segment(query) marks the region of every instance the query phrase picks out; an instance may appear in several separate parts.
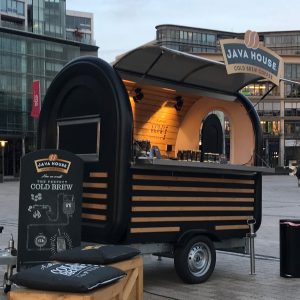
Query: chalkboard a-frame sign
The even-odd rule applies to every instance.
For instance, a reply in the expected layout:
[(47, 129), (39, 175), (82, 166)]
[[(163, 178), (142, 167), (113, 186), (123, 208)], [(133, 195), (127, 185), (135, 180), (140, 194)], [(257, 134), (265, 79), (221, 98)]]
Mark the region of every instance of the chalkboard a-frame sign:
[(51, 256), (57, 252), (79, 246), (81, 242), (81, 208), (83, 165), (82, 160), (77, 156), (67, 151), (46, 149), (33, 152), (24, 156), (21, 161), (20, 193), (19, 198), (19, 215), (18, 238), (18, 269), (27, 267), (49, 261)]

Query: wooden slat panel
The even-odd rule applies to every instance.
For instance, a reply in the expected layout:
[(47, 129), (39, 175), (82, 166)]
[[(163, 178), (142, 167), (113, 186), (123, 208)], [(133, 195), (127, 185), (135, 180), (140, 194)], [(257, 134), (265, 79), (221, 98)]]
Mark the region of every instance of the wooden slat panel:
[(252, 211), (255, 209), (252, 207), (240, 207), (220, 206), (179, 206), (175, 207), (169, 206), (163, 206), (153, 207), (149, 206), (151, 207), (132, 207), (132, 211), (135, 212), (153, 212), (176, 211), (176, 212), (183, 211), (220, 211)]
[(160, 146), (160, 150), (162, 151), (166, 148), (165, 144), (170, 144), (175, 145), (175, 138), (169, 138), (167, 134), (165, 138), (162, 136), (156, 136), (156, 134), (154, 133), (149, 132), (149, 133), (143, 135), (139, 134), (139, 133), (135, 135), (135, 139), (138, 140), (150, 140), (151, 144), (152, 145), (156, 145)]
[(228, 198), (220, 197), (176, 197), (168, 196), (164, 197), (160, 196), (132, 196), (132, 201), (137, 202), (144, 202), (142, 201), (149, 202), (163, 202), (161, 201), (170, 202), (190, 201), (193, 202), (247, 202), (252, 203), (254, 202), (254, 198), (237, 198), (232, 197)]
[(215, 230), (234, 230), (249, 229), (249, 226), (247, 225), (217, 225), (219, 226), (215, 226)]
[(82, 197), (85, 198), (100, 199), (107, 199), (107, 194), (93, 193), (84, 193), (83, 192)]
[(87, 219), (102, 221), (106, 221), (107, 220), (107, 216), (103, 215), (82, 213), (81, 216), (82, 218)]
[[(147, 112), (140, 110), (136, 110), (135, 112), (135, 116), (134, 123), (138, 129), (139, 128), (149, 129), (149, 124), (151, 129), (153, 126), (151, 125), (159, 124), (163, 124), (161, 125), (168, 124), (164, 126), (170, 127), (168, 126), (178, 128), (180, 125), (182, 117), (180, 115), (176, 114), (173, 115), (169, 114), (167, 119), (162, 121), (161, 116), (166, 116), (167, 114), (162, 111), (158, 113), (154, 113), (154, 115), (150, 114)], [(143, 124), (147, 125), (144, 128)]]
[(166, 106), (162, 107), (162, 105), (166, 103), (166, 101), (163, 101), (163, 102), (159, 104), (145, 100), (145, 102), (143, 99), (143, 103), (141, 103), (135, 106), (135, 111), (138, 111), (139, 113), (137, 117), (140, 121), (143, 117), (147, 121), (146, 117), (147, 115), (151, 115), (155, 117), (155, 115), (159, 110), (163, 115), (163, 116), (171, 120), (175, 120), (178, 119), (179, 115), (177, 111), (172, 107)]
[(254, 180), (238, 179), (215, 178), (201, 178), (193, 177), (173, 176), (164, 176), (148, 175), (144, 175), (134, 174), (133, 177), (134, 180), (158, 180), (175, 181), (196, 182), (202, 182), (223, 183), (233, 183), (250, 184), (254, 184)]
[(131, 228), (130, 231), (132, 233), (146, 233), (163, 232), (178, 232), (180, 231), (180, 227), (148, 227), (146, 228)]
[(107, 205), (106, 204), (102, 204), (86, 203), (82, 203), (82, 206), (83, 208), (96, 209), (106, 210), (107, 209)]
[(108, 173), (106, 172), (90, 172), (89, 176), (92, 178), (104, 178), (108, 177)]
[[(149, 119), (146, 120), (146, 117), (145, 120), (136, 120), (134, 121), (135, 127), (140, 129), (142, 128), (146, 130), (150, 130), (152, 127), (153, 123), (148, 121)], [(171, 131), (170, 132), (174, 133), (176, 129), (177, 131), (180, 124), (180, 120), (169, 120), (170, 123), (168, 123), (168, 129), (170, 128)]]
[[(150, 123), (145, 123), (147, 124), (141, 123), (140, 122), (140, 127), (138, 122), (137, 121), (137, 125), (136, 123), (138, 130), (138, 132), (141, 134), (147, 134), (152, 128), (152, 124)], [(175, 126), (168, 125), (168, 130), (169, 134), (173, 135), (174, 137), (177, 133), (177, 127)]]
[(107, 188), (107, 183), (97, 183), (83, 182), (83, 187), (90, 188)]
[(222, 192), (243, 193), (254, 193), (254, 189), (240, 189), (242, 188), (237, 189), (227, 188), (207, 187), (189, 187), (169, 186), (153, 186), (137, 185), (133, 185), (133, 190), (146, 191), (177, 191), (198, 192)]
[(131, 218), (131, 222), (137, 223), (142, 222), (176, 222), (183, 221), (181, 222), (206, 221), (236, 221), (247, 220), (253, 218), (253, 216), (189, 216), (181, 217), (178, 216), (174, 217), (133, 217)]

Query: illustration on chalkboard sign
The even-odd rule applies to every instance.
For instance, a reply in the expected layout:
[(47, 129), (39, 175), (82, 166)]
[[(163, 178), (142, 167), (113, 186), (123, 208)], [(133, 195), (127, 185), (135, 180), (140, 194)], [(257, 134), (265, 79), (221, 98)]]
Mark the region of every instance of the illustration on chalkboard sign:
[[(33, 204), (28, 207), (28, 212), (32, 213), (33, 222), (39, 220), (39, 223), (32, 223), (27, 225), (27, 251), (50, 251), (55, 253), (72, 247), (72, 241), (69, 235), (64, 231), (64, 227), (69, 226), (69, 220), (75, 212), (74, 194), (69, 194), (59, 193), (56, 198), (55, 205), (45, 204)], [(41, 192), (37, 194), (31, 194), (31, 200), (36, 201), (43, 201), (43, 196)]]

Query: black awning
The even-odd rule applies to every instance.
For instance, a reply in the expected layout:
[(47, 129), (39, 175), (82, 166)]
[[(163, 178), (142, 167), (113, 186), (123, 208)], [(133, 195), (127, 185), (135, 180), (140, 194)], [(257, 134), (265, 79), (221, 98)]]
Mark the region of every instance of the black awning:
[(197, 56), (174, 50), (162, 46), (150, 45), (145, 45), (131, 51), (118, 58), (113, 64), (114, 68), (119, 72), (122, 78), (132, 80), (138, 83), (149, 83), (166, 86), (168, 84), (176, 88), (183, 87), (186, 89), (190, 88), (204, 90), (216, 93), (229, 94), (234, 94), (247, 85), (263, 78), (256, 75), (244, 73), (232, 74), (228, 75), (224, 63), (207, 59)]

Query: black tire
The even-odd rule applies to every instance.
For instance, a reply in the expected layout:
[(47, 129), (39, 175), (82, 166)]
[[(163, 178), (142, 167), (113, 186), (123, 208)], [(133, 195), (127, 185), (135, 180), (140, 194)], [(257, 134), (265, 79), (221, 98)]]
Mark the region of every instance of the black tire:
[(179, 277), (185, 282), (191, 284), (201, 283), (206, 281), (210, 277), (214, 270), (216, 261), (216, 253), (214, 245), (212, 241), (208, 237), (199, 235), (187, 240), (185, 245), (177, 247), (175, 251), (174, 261), (175, 269)]
[(4, 293), (7, 294), (11, 289), (11, 285), (5, 285), (4, 288)]
[(3, 290), (5, 294), (9, 292), (11, 289), (11, 284), (8, 284), (8, 276), (7, 272), (5, 272), (4, 277), (4, 281)]

